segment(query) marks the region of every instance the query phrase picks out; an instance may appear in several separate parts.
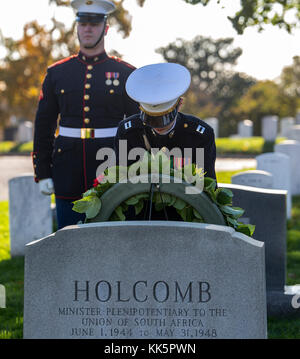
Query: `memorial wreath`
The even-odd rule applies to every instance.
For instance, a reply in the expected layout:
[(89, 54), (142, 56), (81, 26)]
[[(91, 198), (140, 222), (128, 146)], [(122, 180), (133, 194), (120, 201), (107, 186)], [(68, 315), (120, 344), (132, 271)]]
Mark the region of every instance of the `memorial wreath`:
[[(181, 182), (184, 186), (194, 187), (194, 194), (185, 195), (188, 200), (192, 196), (199, 196), (202, 192), (209, 200), (221, 213), (227, 226), (233, 227), (237, 231), (252, 237), (256, 226), (249, 224), (245, 224), (239, 221), (244, 212), (242, 208), (232, 206), (233, 194), (231, 190), (224, 188), (218, 188), (216, 180), (208, 177), (204, 177), (203, 170), (198, 168), (193, 164), (186, 165), (180, 168), (174, 168), (173, 163), (161, 150), (155, 155), (151, 155), (147, 152), (142, 160), (135, 163), (128, 167), (124, 166), (114, 166), (107, 169), (99, 176), (94, 181), (94, 187), (83, 193), (82, 198), (74, 202), (73, 210), (77, 212), (86, 214), (86, 222), (94, 222), (97, 218), (103, 209), (101, 197), (119, 183), (125, 184), (131, 182), (136, 187), (142, 182), (148, 179), (158, 189), (162, 179), (169, 179), (170, 183), (177, 183)], [(199, 212), (190, 203), (177, 196), (173, 193), (166, 193), (162, 190), (150, 191), (143, 191), (128, 197), (116, 206), (109, 217), (109, 221), (122, 221), (126, 220), (126, 214), (130, 206), (134, 207), (135, 215), (138, 216), (142, 211), (146, 209), (146, 203), (151, 202), (157, 212), (164, 210), (167, 206), (175, 208), (183, 221), (188, 222), (208, 223)]]

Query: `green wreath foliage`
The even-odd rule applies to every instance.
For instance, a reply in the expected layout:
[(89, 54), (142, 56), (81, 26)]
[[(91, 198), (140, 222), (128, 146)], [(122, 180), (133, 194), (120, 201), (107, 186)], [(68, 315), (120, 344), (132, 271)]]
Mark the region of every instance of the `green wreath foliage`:
[[(170, 159), (160, 150), (155, 156), (154, 160), (158, 161), (156, 166), (159, 174), (163, 174), (167, 167), (171, 178), (179, 178), (193, 185), (202, 180), (203, 182), (203, 191), (208, 197), (220, 210), (228, 226), (233, 227), (236, 231), (252, 237), (255, 229), (254, 225), (241, 223), (238, 219), (245, 213), (242, 208), (232, 206), (233, 194), (231, 190), (223, 188), (217, 188), (216, 180), (209, 177), (205, 177), (202, 169), (197, 168), (195, 164), (190, 164), (180, 169), (174, 169)], [(129, 167), (117, 166), (108, 168), (105, 172), (94, 181), (94, 187), (85, 192), (80, 200), (73, 202), (73, 210), (77, 212), (86, 214), (86, 222), (96, 217), (101, 210), (101, 198), (104, 193), (117, 183), (122, 182), (133, 176), (137, 177), (145, 173), (152, 173), (153, 165), (153, 158), (147, 151), (142, 161), (136, 162)], [(162, 211), (164, 206), (174, 207), (184, 222), (192, 222), (205, 223), (200, 214), (189, 204), (173, 195), (165, 193), (154, 192), (152, 202), (156, 211)], [(116, 208), (110, 217), (110, 221), (122, 221), (126, 220), (126, 216), (129, 206), (133, 206), (135, 210), (136, 215), (140, 214), (149, 199), (149, 193), (140, 193), (127, 199)], [(186, 173), (190, 173), (194, 182), (190, 182), (191, 178), (186, 178)]]

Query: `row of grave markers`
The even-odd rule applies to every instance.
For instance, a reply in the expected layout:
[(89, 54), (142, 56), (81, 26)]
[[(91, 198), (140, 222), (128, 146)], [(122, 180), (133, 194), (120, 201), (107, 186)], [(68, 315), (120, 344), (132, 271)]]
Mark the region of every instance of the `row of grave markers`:
[(291, 218), (292, 196), (300, 194), (300, 167), (298, 163), (300, 151), (300, 142), (292, 140), (287, 140), (275, 145), (274, 150), (276, 152), (262, 154), (256, 157), (257, 165), (257, 170), (245, 171), (232, 176), (232, 183), (241, 185), (272, 189), (279, 189), (287, 191), (287, 218)]
[[(296, 140), (300, 140), (300, 111), (295, 118), (291, 117), (284, 117), (279, 120), (279, 116), (266, 116), (262, 118), (262, 135), (266, 141), (274, 141), (278, 135), (280, 137), (285, 137)], [(18, 127), (13, 127), (15, 130), (14, 140), (21, 142), (27, 142), (32, 141), (33, 137), (33, 132), (32, 123), (29, 121), (25, 121), (20, 123)], [(236, 137), (245, 138), (253, 136), (253, 121), (246, 119), (238, 123), (238, 133), (229, 137)], [(219, 122), (218, 118), (213, 117), (209, 118), (204, 118), (205, 122), (209, 124), (214, 130), (215, 136), (217, 139), (219, 136)]]
[[(262, 137), (267, 141), (275, 141), (277, 137), (285, 137), (288, 139), (300, 141), (300, 111), (295, 118), (291, 117), (286, 117), (279, 119), (279, 117), (270, 115), (262, 117)], [(246, 119), (238, 123), (237, 134), (230, 135), (230, 138), (248, 138), (253, 136), (253, 121)], [(219, 122), (218, 118), (211, 117), (203, 120), (210, 125), (214, 129), (215, 137), (218, 138), (219, 136)]]

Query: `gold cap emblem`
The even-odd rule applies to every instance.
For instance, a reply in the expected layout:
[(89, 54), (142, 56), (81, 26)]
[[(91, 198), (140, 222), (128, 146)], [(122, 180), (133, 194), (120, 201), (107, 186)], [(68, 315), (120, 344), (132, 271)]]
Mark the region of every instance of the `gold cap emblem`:
[(86, 5), (92, 5), (93, 3), (93, 1), (89, 0), (87, 2), (86, 0)]

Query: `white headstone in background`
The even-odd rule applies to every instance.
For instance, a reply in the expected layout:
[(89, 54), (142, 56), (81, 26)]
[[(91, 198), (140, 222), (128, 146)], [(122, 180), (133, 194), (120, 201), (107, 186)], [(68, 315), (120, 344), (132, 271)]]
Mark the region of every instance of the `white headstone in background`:
[(300, 142), (300, 125), (298, 124), (299, 125), (295, 125), (291, 126), (288, 132), (288, 136), (287, 134), (288, 139), (293, 140)]
[(210, 118), (206, 118), (204, 121), (212, 127), (214, 131), (215, 137), (216, 138), (218, 138), (219, 134), (219, 120), (217, 118), (213, 118), (214, 117)]
[(25, 245), (33, 241), (44, 237), (52, 233), (52, 222), (51, 201), (51, 197), (49, 196), (42, 195), (39, 190), (39, 186), (34, 182), (34, 178), (32, 174), (30, 174), (12, 178), (9, 182), (9, 212), (10, 234), (10, 244), (11, 256), (23, 256), (25, 253)]
[(232, 184), (233, 184), (256, 187), (261, 188), (265, 188), (272, 189), (273, 187), (273, 175), (270, 173), (265, 171), (257, 170), (248, 170), (250, 171), (245, 171), (232, 176), (231, 179)]
[(267, 141), (275, 141), (277, 134), (278, 128), (277, 130), (278, 124), (278, 116), (264, 116), (262, 120), (262, 135), (266, 142)]
[(253, 135), (253, 122), (249, 120), (245, 120), (238, 123), (238, 133), (239, 137), (247, 138), (248, 137), (252, 137)]
[(270, 153), (265, 153), (260, 155), (256, 157), (257, 165), (257, 170), (261, 170), (269, 172), (273, 175), (273, 189), (280, 189), (287, 190), (287, 218), (291, 218), (291, 209), (292, 205), (291, 192), (291, 186), (290, 163), (290, 158), (285, 154), (277, 152), (277, 153), (272, 152)]
[(274, 150), (277, 153), (282, 153), (288, 155), (290, 159), (291, 186), (291, 196), (295, 195), (300, 194), (300, 167), (299, 163), (300, 159), (300, 142), (299, 142), (292, 140), (288, 140), (279, 143), (275, 145)]
[(0, 310), (2, 307), (2, 309), (6, 308), (6, 290), (4, 285), (0, 284)]
[(282, 118), (280, 122), (280, 136), (284, 137), (288, 137), (289, 133), (290, 130), (293, 125), (294, 127), (295, 121), (296, 120), (292, 117), (284, 117), (286, 118)]
[(23, 142), (29, 142), (33, 140), (33, 126), (32, 122), (28, 121), (27, 121), (20, 123), (20, 125), (18, 126), (17, 137), (17, 141), (22, 143)]

